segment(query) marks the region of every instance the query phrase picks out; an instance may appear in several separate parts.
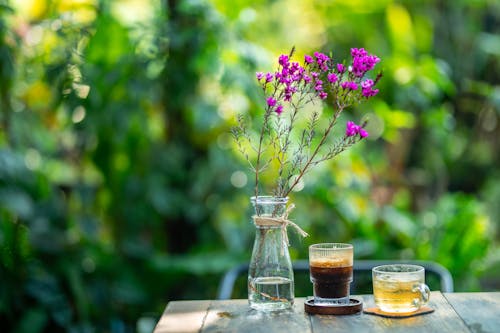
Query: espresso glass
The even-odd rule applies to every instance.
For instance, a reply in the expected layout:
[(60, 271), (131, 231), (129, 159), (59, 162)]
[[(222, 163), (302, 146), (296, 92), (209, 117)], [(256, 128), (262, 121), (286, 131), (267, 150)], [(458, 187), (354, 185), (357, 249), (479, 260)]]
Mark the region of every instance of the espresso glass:
[(338, 305), (349, 304), (350, 292), (350, 285), (353, 280), (353, 247), (351, 244), (339, 243), (322, 243), (309, 246), (309, 256), (310, 278), (313, 284), (314, 294), (314, 303), (318, 305)]
[(373, 287), (374, 297), (375, 303), (380, 310), (390, 313), (400, 313), (415, 312), (429, 301), (430, 293), (429, 287), (425, 283), (425, 271), (424, 267), (418, 265), (400, 264), (385, 265), (379, 266), (372, 269)]

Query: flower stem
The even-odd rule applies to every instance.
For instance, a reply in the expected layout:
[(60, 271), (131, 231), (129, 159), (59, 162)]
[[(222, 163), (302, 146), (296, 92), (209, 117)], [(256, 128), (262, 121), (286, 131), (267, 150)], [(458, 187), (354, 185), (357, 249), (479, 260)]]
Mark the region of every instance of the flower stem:
[(260, 161), (262, 153), (262, 148), (264, 137), (264, 133), (268, 127), (269, 118), (271, 113), (271, 108), (269, 105), (266, 109), (264, 117), (264, 121), (263, 125), (261, 129), (258, 148), (257, 153), (257, 158), (255, 166), (255, 198), (258, 198), (259, 190), (258, 184), (259, 178), (260, 165)]
[(312, 164), (321, 147), (322, 147), (334, 126), (339, 116), (343, 109), (340, 106), (333, 116), (320, 141), (316, 147), (314, 151), (307, 161), (304, 167), (300, 171), (299, 175), (295, 179), (292, 185), (291, 185), (283, 196), (283, 197), (287, 197), (292, 190), (296, 186)]

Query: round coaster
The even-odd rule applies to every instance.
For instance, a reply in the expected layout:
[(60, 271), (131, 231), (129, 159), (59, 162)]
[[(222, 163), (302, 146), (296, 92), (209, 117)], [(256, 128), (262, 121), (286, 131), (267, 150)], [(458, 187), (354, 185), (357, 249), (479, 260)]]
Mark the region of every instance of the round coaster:
[(356, 299), (351, 298), (349, 304), (341, 305), (330, 305), (332, 306), (318, 305), (314, 304), (314, 297), (305, 301), (304, 304), (305, 308), (305, 312), (310, 314), (333, 315), (349, 315), (358, 313), (362, 311), (363, 307), (363, 303)]

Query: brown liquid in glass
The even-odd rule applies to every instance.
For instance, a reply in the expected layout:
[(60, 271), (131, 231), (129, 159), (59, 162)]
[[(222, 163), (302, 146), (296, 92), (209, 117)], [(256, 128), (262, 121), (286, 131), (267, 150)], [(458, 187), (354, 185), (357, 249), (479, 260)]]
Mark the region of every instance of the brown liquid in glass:
[(349, 296), (350, 284), (353, 280), (353, 270), (352, 266), (339, 267), (337, 262), (335, 266), (332, 265), (327, 262), (321, 261), (323, 262), (311, 262), (310, 267), (311, 282), (313, 283), (315, 296), (322, 298), (340, 298)]

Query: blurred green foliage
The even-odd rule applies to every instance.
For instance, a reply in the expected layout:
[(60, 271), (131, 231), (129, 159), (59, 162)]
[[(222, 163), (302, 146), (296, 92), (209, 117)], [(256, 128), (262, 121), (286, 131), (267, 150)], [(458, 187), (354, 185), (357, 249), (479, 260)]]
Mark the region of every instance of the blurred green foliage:
[(350, 112), (347, 119), (369, 118), (370, 139), (309, 175), (302, 190), (291, 197), (297, 207), (291, 217), (312, 235), (303, 241), (292, 235), (292, 257), (307, 258), (307, 245), (326, 241), (353, 242), (357, 258), (434, 260), (446, 266), (454, 276), (457, 291), (499, 289), (500, 259), (498, 232), (500, 189), (499, 141), (500, 125), (500, 5), (494, 1), (312, 1), (284, 0), (268, 1), (226, 0), (110, 1), (82, 0), (4, 1), (0, 2), (0, 320), (3, 330), (15, 332), (71, 331), (76, 332), (121, 332), (134, 330), (139, 317), (158, 317), (168, 300), (214, 298), (221, 273), (236, 263), (248, 261), (253, 240), (249, 197), (252, 191), (251, 177), (228, 134), (238, 112), (259, 116), (263, 101), (253, 77), (256, 70), (273, 70), (275, 58), (295, 45), (299, 56), (317, 50), (330, 51), (339, 59), (347, 57), (350, 47), (364, 47), (382, 58), (383, 76), (379, 98)]

